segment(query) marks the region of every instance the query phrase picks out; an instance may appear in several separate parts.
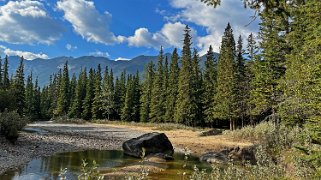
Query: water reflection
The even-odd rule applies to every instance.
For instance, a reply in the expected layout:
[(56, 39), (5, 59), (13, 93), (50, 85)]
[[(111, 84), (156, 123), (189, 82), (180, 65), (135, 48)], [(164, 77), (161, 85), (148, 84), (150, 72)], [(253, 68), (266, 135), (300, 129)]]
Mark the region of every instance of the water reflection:
[[(68, 169), (66, 175), (67, 179), (76, 179), (80, 173), (80, 168), (83, 159), (91, 163), (94, 159), (100, 167), (105, 169), (108, 168), (112, 168), (121, 167), (135, 163), (139, 162), (139, 159), (134, 158), (124, 155), (122, 151), (112, 150), (108, 151), (92, 150), (87, 151), (63, 153), (48, 157), (44, 157), (35, 159), (31, 161), (27, 164), (22, 167), (12, 171), (7, 172), (4, 174), (0, 175), (0, 180), (46, 180), (50, 179), (54, 180), (59, 178), (59, 174), (61, 170), (66, 168)], [(206, 164), (200, 163), (196, 157), (190, 157), (187, 162), (187, 167), (183, 170), (182, 168), (184, 163), (184, 154), (175, 154), (174, 156), (175, 160), (173, 161), (166, 162), (168, 168), (160, 174), (156, 174), (152, 175), (153, 179), (180, 179), (176, 172), (183, 171), (192, 170), (194, 165), (196, 165), (200, 168), (204, 168), (208, 169), (210, 167)]]

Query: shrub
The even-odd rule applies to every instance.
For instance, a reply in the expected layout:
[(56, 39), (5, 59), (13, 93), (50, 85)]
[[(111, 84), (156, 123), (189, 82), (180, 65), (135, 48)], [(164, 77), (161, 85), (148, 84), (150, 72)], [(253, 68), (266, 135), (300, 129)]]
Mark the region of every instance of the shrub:
[(14, 143), (17, 139), (19, 135), (19, 131), (27, 124), (27, 120), (23, 117), (19, 117), (21, 116), (16, 112), (14, 111), (10, 112), (4, 111), (6, 112), (0, 113), (0, 133), (8, 140), (12, 143)]

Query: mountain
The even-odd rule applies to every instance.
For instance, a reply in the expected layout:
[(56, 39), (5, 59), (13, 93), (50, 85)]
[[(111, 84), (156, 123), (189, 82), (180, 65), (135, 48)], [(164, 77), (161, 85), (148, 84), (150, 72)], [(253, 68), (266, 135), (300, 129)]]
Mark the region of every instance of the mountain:
[[(85, 56), (77, 58), (69, 57), (60, 57), (49, 59), (42, 59), (26, 60), (24, 61), (25, 67), (25, 76), (29, 75), (32, 71), (34, 77), (38, 77), (40, 86), (46, 85), (49, 81), (50, 75), (57, 73), (61, 69), (62, 69), (66, 61), (68, 61), (70, 75), (74, 74), (78, 75), (82, 67), (83, 68), (87, 68), (87, 70), (91, 68), (97, 68), (99, 63), (104, 71), (106, 66), (113, 70), (115, 77), (120, 75), (124, 70), (129, 74), (135, 74), (137, 70), (142, 75), (147, 64), (152, 61), (156, 64), (158, 57), (156, 56), (146, 56), (142, 55), (127, 61), (122, 60), (118, 61), (111, 60), (107, 58), (103, 57)], [(16, 56), (10, 56), (9, 59), (9, 71), (11, 75), (14, 74), (19, 64), (20, 57)], [(206, 57), (202, 55), (201, 60), (201, 66), (203, 68)], [(167, 56), (170, 62), (171, 56), (170, 52), (164, 55)]]

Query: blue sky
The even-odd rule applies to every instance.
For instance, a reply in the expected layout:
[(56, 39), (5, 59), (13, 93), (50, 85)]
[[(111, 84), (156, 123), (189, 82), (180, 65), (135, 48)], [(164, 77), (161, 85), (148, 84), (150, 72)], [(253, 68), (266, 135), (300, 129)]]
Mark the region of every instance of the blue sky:
[(129, 59), (139, 55), (157, 55), (160, 46), (164, 46), (165, 51), (171, 52), (174, 47), (181, 48), (182, 36), (185, 25), (192, 27), (193, 44), (203, 55), (211, 44), (215, 51), (219, 51), (220, 41), (226, 24), (230, 22), (235, 32), (235, 36), (242, 35), (244, 39), (251, 33), (258, 33), (258, 20), (248, 25), (254, 12), (248, 9), (244, 9), (241, 0), (223, 0), (222, 5), (216, 9), (206, 6), (197, 0), (46, 0), (28, 0), (16, 1), (0, 0), (0, 55), (23, 55), (26, 59), (43, 58), (51, 58), (61, 56), (71, 56), (75, 57), (91, 55), (96, 56), (103, 56), (113, 59)]

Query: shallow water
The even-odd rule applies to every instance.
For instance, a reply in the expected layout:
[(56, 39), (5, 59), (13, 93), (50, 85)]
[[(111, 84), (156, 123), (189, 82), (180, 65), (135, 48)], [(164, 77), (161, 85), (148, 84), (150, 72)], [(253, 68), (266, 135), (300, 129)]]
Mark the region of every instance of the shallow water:
[[(67, 168), (66, 176), (68, 180), (70, 179), (72, 180), (76, 179), (80, 173), (81, 164), (83, 159), (91, 164), (95, 160), (98, 165), (99, 169), (105, 171), (112, 171), (118, 168), (130, 165), (139, 163), (139, 159), (134, 158), (124, 155), (122, 151), (112, 150), (100, 151), (102, 150), (87, 150), (89, 151), (75, 152), (63, 153), (54, 155), (49, 157), (45, 157), (34, 159), (25, 165), (15, 170), (9, 171), (1, 175), (0, 176), (1, 180), (42, 180), (53, 179), (51, 180), (59, 179), (59, 174), (61, 170)], [(182, 179), (182, 175), (177, 174), (180, 172), (184, 172), (191, 173), (195, 164), (199, 169), (210, 169), (210, 166), (208, 164), (199, 162), (198, 158), (194, 157), (189, 157), (187, 161), (184, 161), (184, 155), (177, 153), (173, 155), (175, 160), (166, 162), (165, 165), (167, 166), (166, 170), (160, 173), (156, 174), (150, 174), (150, 179)], [(184, 168), (182, 167), (184, 164), (188, 165)], [(124, 179), (124, 177), (121, 177), (117, 179)]]

